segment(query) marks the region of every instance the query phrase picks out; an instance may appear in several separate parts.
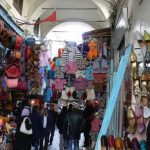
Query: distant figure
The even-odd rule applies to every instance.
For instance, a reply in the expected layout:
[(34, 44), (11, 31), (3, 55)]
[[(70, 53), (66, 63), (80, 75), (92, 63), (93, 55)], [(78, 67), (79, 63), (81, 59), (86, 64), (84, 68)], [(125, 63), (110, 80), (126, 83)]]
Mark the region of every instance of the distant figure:
[(89, 133), (90, 135), (91, 125), (91, 119), (93, 114), (94, 116), (94, 109), (90, 101), (87, 100), (86, 102), (86, 106), (83, 112), (84, 117), (86, 126), (85, 125), (84, 132), (84, 137), (85, 139), (83, 147), (89, 147), (90, 145), (91, 139)]
[(38, 110), (38, 106), (33, 106), (32, 110), (31, 117), (30, 116), (31, 120), (33, 129), (33, 134), (32, 143), (35, 149), (36, 150), (38, 150), (39, 142), (41, 136), (42, 124), (42, 117), (39, 113)]
[(93, 117), (92, 121), (91, 122), (91, 131), (90, 132), (92, 143), (91, 147), (92, 149), (93, 150), (95, 146), (98, 135), (99, 129), (100, 131), (101, 123), (102, 123), (100, 119), (99, 113), (97, 112), (96, 112)]
[(74, 145), (74, 150), (79, 150), (79, 144), (80, 134), (83, 127), (83, 115), (82, 111), (80, 111), (77, 107), (75, 108), (74, 108), (70, 111), (66, 113), (66, 117), (64, 121), (64, 131), (66, 131), (66, 132), (65, 136), (66, 134), (67, 144), (67, 150), (73, 150), (72, 146)]
[[(52, 119), (49, 115), (48, 113), (48, 109), (46, 108), (44, 108), (42, 119), (42, 126), (43, 124), (42, 129), (40, 143), (40, 150), (42, 150), (47, 150), (48, 146), (49, 138), (50, 131), (52, 124)], [(44, 139), (45, 141), (44, 149), (43, 148), (43, 143)]]
[[(17, 150), (29, 150), (31, 149), (32, 135), (32, 126), (29, 116), (29, 110), (27, 109), (23, 109), (21, 115), (20, 119), (17, 122), (16, 139), (15, 137), (14, 149)], [(22, 130), (20, 129), (23, 123), (24, 125), (25, 123), (25, 127), (27, 131), (28, 132), (28, 131), (31, 133), (27, 134), (29, 133), (24, 133), (20, 131)]]
[(59, 144), (60, 150), (62, 150), (66, 148), (66, 140), (65, 136), (63, 136), (65, 131), (63, 130), (64, 120), (66, 116), (67, 108), (68, 107), (64, 106), (63, 107), (60, 114), (58, 116), (57, 121), (57, 125), (60, 135), (60, 143)]
[(52, 125), (50, 131), (51, 129), (50, 141), (50, 145), (52, 145), (54, 135), (56, 122), (57, 118), (57, 112), (55, 110), (54, 104), (50, 104), (49, 116), (52, 118)]
[(73, 109), (73, 105), (71, 104), (70, 103), (67, 111), (71, 111)]

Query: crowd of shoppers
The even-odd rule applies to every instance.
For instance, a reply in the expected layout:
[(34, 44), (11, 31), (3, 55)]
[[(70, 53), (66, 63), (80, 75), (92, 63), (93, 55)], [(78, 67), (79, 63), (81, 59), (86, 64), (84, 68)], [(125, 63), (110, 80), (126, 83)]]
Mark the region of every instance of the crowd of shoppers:
[[(48, 145), (52, 145), (55, 131), (55, 127), (57, 127), (59, 131), (60, 137), (60, 142), (59, 144), (60, 150), (79, 150), (79, 142), (81, 133), (84, 133), (84, 139), (85, 139), (83, 147), (91, 147), (93, 150), (97, 136), (97, 134), (100, 128), (101, 124), (98, 117), (99, 117), (98, 112), (95, 112), (95, 110), (92, 105), (90, 101), (87, 101), (84, 110), (80, 110), (78, 104), (74, 105), (70, 104), (68, 108), (64, 105), (60, 113), (56, 113), (54, 104), (50, 104), (50, 107), (45, 107), (41, 110), (40, 111), (38, 106), (34, 106), (30, 109), (31, 108), (24, 108), (22, 111), (21, 115), (18, 119), (17, 124), (17, 130), (15, 138), (14, 149), (15, 150), (30, 150), (32, 146), (33, 148), (34, 146), (34, 150), (46, 150), (48, 149)], [(24, 129), (24, 131), (22, 131), (22, 126)]]

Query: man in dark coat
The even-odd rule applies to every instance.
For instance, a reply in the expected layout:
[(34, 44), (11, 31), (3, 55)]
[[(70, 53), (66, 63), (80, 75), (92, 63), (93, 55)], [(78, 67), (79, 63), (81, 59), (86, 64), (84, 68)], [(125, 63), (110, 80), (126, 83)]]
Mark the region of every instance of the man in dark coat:
[(72, 144), (74, 144), (74, 150), (79, 150), (79, 144), (80, 134), (83, 127), (83, 114), (81, 110), (77, 109), (77, 107), (74, 108), (70, 111), (66, 113), (66, 117), (64, 121), (64, 131), (66, 131), (67, 145), (67, 150), (72, 150)]
[(48, 110), (47, 108), (44, 108), (42, 119), (42, 126), (43, 124), (42, 129), (40, 143), (40, 150), (43, 150), (43, 141), (45, 140), (44, 150), (47, 150), (48, 146), (49, 138), (50, 130), (52, 126), (52, 119), (50, 115), (49, 117)]
[(83, 112), (83, 114), (85, 121), (86, 127), (85, 125), (84, 132), (84, 137), (85, 139), (83, 148), (84, 147), (89, 147), (90, 145), (90, 136), (89, 136), (91, 128), (91, 118), (94, 113), (94, 109), (90, 101), (87, 100), (86, 103), (86, 107)]
[(51, 146), (52, 144), (54, 135), (56, 122), (57, 118), (57, 112), (55, 110), (54, 104), (51, 104), (50, 107), (49, 115), (52, 119), (52, 125), (50, 131), (51, 129), (50, 143)]
[(66, 116), (67, 108), (68, 107), (64, 106), (63, 107), (60, 114), (58, 115), (57, 120), (57, 125), (60, 135), (60, 143), (59, 144), (60, 150), (64, 149), (63, 148), (63, 147), (66, 148), (66, 140), (64, 136), (63, 135), (64, 131), (63, 127), (64, 123), (64, 120)]
[(32, 121), (33, 136), (32, 142), (34, 147), (35, 147), (35, 150), (38, 150), (39, 142), (41, 136), (42, 124), (42, 117), (38, 111), (38, 106), (33, 106), (31, 116), (30, 114), (31, 123)]

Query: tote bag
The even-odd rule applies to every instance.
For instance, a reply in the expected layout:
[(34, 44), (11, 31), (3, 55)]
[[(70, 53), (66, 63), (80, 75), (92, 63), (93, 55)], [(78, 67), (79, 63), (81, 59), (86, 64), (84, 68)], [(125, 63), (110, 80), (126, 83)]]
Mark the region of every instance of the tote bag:
[(32, 129), (28, 130), (27, 130), (25, 122), (27, 118), (28, 119), (30, 124), (31, 124), (31, 122), (29, 118), (25, 117), (22, 122), (21, 126), (20, 127), (20, 132), (25, 134), (30, 135), (32, 134)]

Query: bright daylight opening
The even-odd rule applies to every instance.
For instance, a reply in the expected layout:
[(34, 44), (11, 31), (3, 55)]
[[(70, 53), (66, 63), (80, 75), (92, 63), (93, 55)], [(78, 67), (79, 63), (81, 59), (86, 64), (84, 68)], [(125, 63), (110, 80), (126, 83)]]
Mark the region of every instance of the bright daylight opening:
[(79, 22), (66, 22), (68, 23), (63, 23), (54, 27), (47, 35), (48, 36), (46, 36), (49, 41), (51, 41), (52, 58), (56, 56), (57, 56), (58, 49), (60, 48), (64, 48), (65, 46), (65, 41), (73, 41), (77, 43), (77, 44), (82, 43), (82, 34), (85, 32), (87, 32), (95, 29), (89, 25), (85, 23)]

